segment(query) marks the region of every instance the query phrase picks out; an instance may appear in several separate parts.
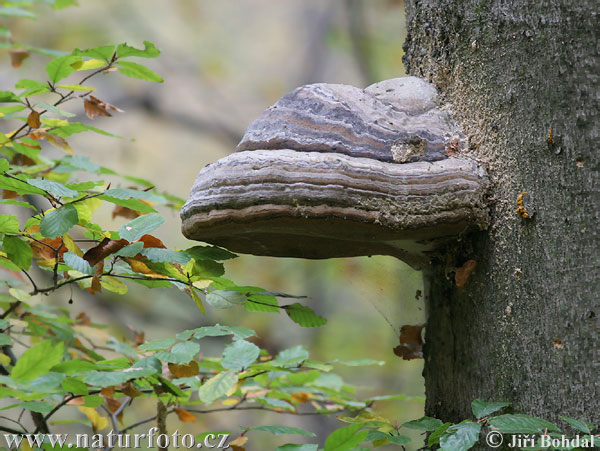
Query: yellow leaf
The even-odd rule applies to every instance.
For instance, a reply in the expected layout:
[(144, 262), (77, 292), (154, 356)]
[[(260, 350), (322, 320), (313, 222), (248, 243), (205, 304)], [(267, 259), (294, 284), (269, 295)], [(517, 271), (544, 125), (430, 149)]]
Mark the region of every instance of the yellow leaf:
[(201, 299), (196, 292), (194, 288), (190, 288), (192, 289), (188, 289), (184, 290), (189, 293), (197, 306), (202, 313), (202, 314), (206, 314), (206, 309)]
[(68, 89), (68, 90), (77, 91), (94, 91), (97, 89), (96, 88), (88, 86), (76, 85), (66, 85), (60, 84), (62, 85), (58, 85), (59, 88)]
[(231, 406), (236, 404), (239, 403), (239, 399), (235, 398), (229, 398), (222, 401), (222, 405), (227, 406)]
[(65, 233), (62, 237), (63, 242), (66, 248), (70, 251), (81, 257), (84, 255), (83, 252), (77, 245), (69, 234)]
[(33, 451), (33, 449), (29, 444), (27, 441), (23, 441), (25, 442), (21, 442), (21, 451)]
[(128, 289), (126, 285), (122, 282), (114, 277), (108, 276), (103, 276), (100, 282), (102, 287), (110, 291), (114, 292), (118, 294), (126, 294)]
[(8, 365), (12, 362), (11, 361), (10, 357), (2, 353), (0, 353), (0, 364), (4, 365)]
[(71, 65), (73, 67), (78, 71), (86, 70), (95, 69), (102, 67), (106, 65), (106, 62), (102, 60), (96, 59), (89, 59), (91, 60), (84, 61), (80, 61), (76, 62)]
[(95, 431), (105, 429), (108, 425), (108, 419), (99, 415), (95, 408), (88, 407), (82, 406), (78, 406), (78, 409), (84, 413), (88, 418), (91, 422)]
[(193, 286), (201, 290), (207, 288), (211, 285), (213, 281), (209, 279), (201, 279), (192, 283)]
[(50, 133), (44, 132), (40, 132), (39, 134), (46, 138), (49, 143), (71, 155), (73, 155), (73, 150), (65, 139), (56, 135)]

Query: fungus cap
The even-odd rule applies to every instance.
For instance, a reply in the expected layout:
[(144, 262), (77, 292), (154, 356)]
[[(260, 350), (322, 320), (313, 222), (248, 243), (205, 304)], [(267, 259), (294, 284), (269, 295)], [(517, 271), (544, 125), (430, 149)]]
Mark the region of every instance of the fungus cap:
[(417, 267), (425, 261), (428, 253), (464, 231), (487, 228), (488, 212), (484, 199), (487, 182), (484, 170), (471, 160), (452, 156), (464, 149), (464, 137), (448, 112), (436, 108), (436, 91), (430, 84), (414, 77), (407, 77), (381, 82), (364, 89), (344, 85), (316, 84), (301, 87), (283, 97), (259, 116), (249, 127), (236, 152), (202, 169), (196, 179), (189, 198), (181, 212), (183, 233), (188, 238), (222, 246), (235, 252), (284, 257), (323, 258), (384, 254), (397, 256)]

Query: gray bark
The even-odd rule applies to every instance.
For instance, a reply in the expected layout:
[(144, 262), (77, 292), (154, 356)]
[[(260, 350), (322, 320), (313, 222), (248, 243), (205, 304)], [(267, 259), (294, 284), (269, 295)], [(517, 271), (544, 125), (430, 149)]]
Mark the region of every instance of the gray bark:
[[(471, 417), (470, 402), (475, 399), (511, 402), (514, 412), (532, 414), (556, 422), (560, 414), (598, 424), (600, 420), (599, 363), (598, 347), (600, 307), (598, 301), (599, 236), (598, 229), (598, 79), (599, 75), (597, 2), (590, 0), (516, 0), (494, 1), (468, 0), (407, 0), (408, 34), (405, 63), (410, 74), (425, 78), (437, 86), (470, 140), (469, 155), (484, 164), (492, 181), (490, 195), (493, 222), (489, 230), (466, 238), (433, 262), (427, 277), (430, 283), (425, 355), (426, 414), (451, 422)], [(456, 288), (451, 271), (469, 259), (477, 260), (477, 268), (462, 291)], [(516, 214), (518, 195), (526, 190), (534, 199), (526, 208), (533, 216), (526, 220)]]

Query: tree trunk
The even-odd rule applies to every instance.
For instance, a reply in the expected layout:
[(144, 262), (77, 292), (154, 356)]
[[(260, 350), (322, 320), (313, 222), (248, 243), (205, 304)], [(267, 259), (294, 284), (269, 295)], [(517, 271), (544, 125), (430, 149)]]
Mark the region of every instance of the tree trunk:
[[(600, 420), (598, 333), (600, 310), (598, 299), (599, 237), (598, 228), (598, 111), (597, 2), (592, 0), (515, 0), (493, 1), (469, 0), (406, 0), (408, 31), (405, 62), (409, 73), (434, 82), (470, 140), (469, 156), (483, 162), (491, 179), (490, 198), (493, 222), (488, 231), (470, 236), (432, 263), (427, 278), (430, 285), (425, 355), (426, 411), (428, 415), (454, 422), (472, 417), (470, 403), (475, 399), (510, 402), (514, 412), (530, 414), (560, 423), (559, 414), (598, 424)], [(470, 258), (478, 263), (464, 290), (456, 288), (452, 271)], [(527, 191), (525, 208), (530, 218), (517, 215), (517, 197)]]

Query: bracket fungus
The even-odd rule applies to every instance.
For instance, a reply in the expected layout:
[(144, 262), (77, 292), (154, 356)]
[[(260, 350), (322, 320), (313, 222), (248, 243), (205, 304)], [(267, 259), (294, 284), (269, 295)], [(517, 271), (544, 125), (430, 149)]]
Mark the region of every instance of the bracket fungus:
[(487, 179), (484, 171), (476, 162), (461, 155), (466, 139), (449, 113), (437, 107), (437, 95), (434, 86), (414, 76), (383, 81), (364, 89), (338, 84), (314, 84), (301, 87), (287, 94), (260, 115), (249, 127), (234, 153), (202, 169), (196, 179), (189, 198), (181, 212), (183, 234), (188, 238), (218, 245), (236, 252), (270, 256), (310, 258), (314, 259), (366, 255), (393, 255), (418, 268), (428, 260), (427, 254), (466, 231), (486, 228), (489, 220), (485, 197)]

